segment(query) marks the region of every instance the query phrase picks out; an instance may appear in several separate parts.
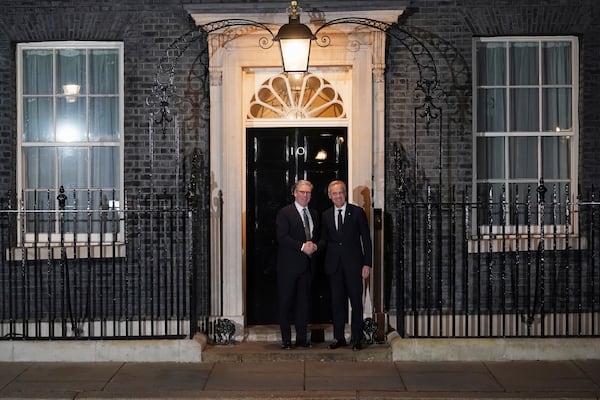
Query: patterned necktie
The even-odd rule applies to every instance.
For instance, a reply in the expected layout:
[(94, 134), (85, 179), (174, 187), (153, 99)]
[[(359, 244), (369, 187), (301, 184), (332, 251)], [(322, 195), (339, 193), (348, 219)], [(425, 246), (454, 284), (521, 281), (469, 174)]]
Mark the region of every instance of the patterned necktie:
[(343, 224), (342, 209), (340, 209), (338, 210), (337, 223), (337, 230), (340, 231), (342, 227)]
[(304, 208), (303, 211), (304, 227), (306, 238), (306, 240), (310, 240), (311, 239), (311, 235), (310, 224), (306, 208)]

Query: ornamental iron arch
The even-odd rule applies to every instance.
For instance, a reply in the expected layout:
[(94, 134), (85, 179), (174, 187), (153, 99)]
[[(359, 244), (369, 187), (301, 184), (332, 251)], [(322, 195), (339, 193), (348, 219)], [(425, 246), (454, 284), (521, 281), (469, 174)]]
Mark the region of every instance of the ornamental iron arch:
[[(176, 91), (175, 77), (178, 61), (194, 41), (207, 40), (210, 33), (232, 27), (247, 27), (264, 30), (269, 36), (260, 38), (258, 44), (263, 50), (273, 47), (275, 35), (268, 25), (247, 19), (227, 19), (212, 22), (200, 26), (180, 36), (167, 47), (157, 66), (151, 94), (146, 101), (147, 105), (155, 109), (151, 113), (156, 116), (154, 123), (161, 126), (162, 132), (166, 133), (168, 123), (172, 122), (173, 107), (182, 101)], [(402, 28), (396, 23), (392, 24), (368, 18), (339, 18), (324, 23), (314, 32), (317, 38), (315, 43), (321, 47), (327, 47), (331, 42), (331, 38), (322, 32), (333, 25), (347, 24), (360, 25), (381, 31), (390, 37), (399, 41), (409, 52), (418, 70), (419, 79), (415, 82), (414, 95), (422, 98), (422, 115), (429, 124), (440, 116), (441, 110), (434, 102), (435, 96), (439, 96), (441, 92), (437, 69), (432, 55), (423, 41), (407, 30)]]
[[(407, 50), (417, 70), (418, 77), (413, 88), (414, 110), (414, 130), (412, 152), (407, 152), (395, 143), (393, 159), (402, 161), (393, 165), (397, 190), (405, 195), (410, 190), (415, 193), (420, 168), (417, 138), (419, 123), (423, 127), (425, 135), (430, 135), (435, 122), (438, 129), (439, 144), (438, 185), (442, 188), (442, 127), (442, 109), (437, 102), (446, 95), (441, 87), (434, 58), (425, 41), (407, 29), (403, 28), (397, 23), (389, 23), (368, 18), (344, 17), (325, 22), (315, 30), (316, 44), (321, 47), (328, 47), (332, 40), (325, 32), (330, 27), (341, 24), (362, 26), (383, 32)], [(266, 32), (264, 36), (259, 39), (258, 44), (263, 49), (270, 49), (274, 43), (275, 33), (267, 24), (247, 19), (234, 18), (214, 21), (199, 26), (180, 36), (167, 47), (157, 66), (151, 93), (146, 102), (150, 109), (150, 124), (159, 126), (164, 136), (173, 122), (174, 109), (189, 101), (178, 94), (175, 80), (177, 67), (180, 59), (192, 43), (201, 40), (207, 41), (210, 33), (231, 28), (248, 27), (248, 32), (258, 30)], [(246, 32), (234, 32), (230, 39), (240, 36)], [(208, 79), (208, 63), (206, 63), (204, 76)], [(412, 174), (406, 171), (412, 163)], [(412, 186), (406, 183), (412, 180)]]

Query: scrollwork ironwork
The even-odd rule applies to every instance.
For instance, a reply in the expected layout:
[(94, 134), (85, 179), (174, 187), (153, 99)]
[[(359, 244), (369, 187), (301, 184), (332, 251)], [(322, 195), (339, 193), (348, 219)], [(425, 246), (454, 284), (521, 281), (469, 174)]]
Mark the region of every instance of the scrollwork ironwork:
[(438, 119), (440, 115), (440, 108), (434, 104), (434, 97), (439, 97), (442, 93), (439, 84), (437, 69), (432, 55), (425, 43), (410, 32), (396, 24), (388, 23), (368, 18), (348, 17), (344, 17), (331, 20), (322, 24), (314, 33), (317, 38), (315, 43), (321, 47), (325, 47), (331, 44), (331, 38), (322, 32), (333, 25), (348, 24), (363, 26), (384, 32), (387, 35), (399, 41), (409, 52), (419, 72), (419, 78), (416, 83), (415, 88), (415, 97), (422, 97), (423, 101), (421, 115), (425, 120), (428, 128), (432, 121)]
[(168, 123), (173, 122), (172, 107), (181, 103), (182, 99), (177, 94), (177, 87), (175, 83), (175, 77), (176, 67), (180, 59), (192, 43), (198, 40), (206, 37), (205, 31), (195, 29), (182, 35), (169, 45), (165, 51), (165, 55), (160, 59), (158, 63), (150, 96), (146, 100), (146, 105), (159, 109), (155, 113), (154, 124), (160, 126), (163, 134), (166, 134)]
[[(172, 108), (178, 101), (174, 79), (176, 66), (179, 59), (192, 43), (200, 39), (206, 39), (210, 33), (232, 27), (254, 27), (265, 31), (268, 35), (260, 38), (258, 44), (263, 49), (267, 49), (273, 46), (275, 34), (267, 24), (247, 19), (234, 18), (214, 21), (200, 26), (176, 39), (166, 50), (166, 54), (160, 61), (153, 85), (152, 96), (146, 100), (148, 105), (158, 107), (157, 117), (154, 123), (161, 125), (163, 134), (167, 133), (167, 123), (172, 121)], [(332, 20), (324, 23), (316, 29), (314, 33), (317, 38), (314, 43), (322, 48), (331, 45), (331, 38), (327, 35), (323, 34), (325, 29), (335, 25), (348, 24), (363, 26), (378, 30), (399, 41), (410, 53), (419, 71), (419, 78), (415, 85), (416, 97), (423, 96), (423, 103), (422, 112), (427, 123), (439, 117), (433, 110), (440, 109), (432, 103), (435, 92), (439, 90), (437, 71), (433, 58), (426, 45), (418, 38), (397, 24), (392, 24), (368, 18), (346, 17)]]

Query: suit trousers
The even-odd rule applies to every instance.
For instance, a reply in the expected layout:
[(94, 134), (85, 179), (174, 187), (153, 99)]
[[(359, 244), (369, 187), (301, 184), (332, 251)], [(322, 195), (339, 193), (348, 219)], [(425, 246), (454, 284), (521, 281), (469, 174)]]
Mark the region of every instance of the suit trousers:
[(332, 313), (334, 333), (334, 338), (338, 340), (344, 339), (345, 324), (347, 312), (348, 299), (350, 300), (351, 314), (351, 332), (353, 341), (358, 341), (362, 339), (363, 310), (362, 297), (362, 279), (361, 272), (353, 270), (349, 271), (347, 267), (342, 264), (340, 259), (335, 273), (329, 275), (330, 288), (332, 305)]
[(279, 321), (282, 339), (283, 342), (291, 341), (291, 321), (294, 321), (297, 342), (302, 342), (307, 340), (307, 328), (309, 320), (309, 310), (311, 287), (311, 272), (308, 267), (305, 271), (298, 274), (294, 274), (287, 271), (284, 273), (278, 270), (277, 278), (278, 282), (279, 310)]

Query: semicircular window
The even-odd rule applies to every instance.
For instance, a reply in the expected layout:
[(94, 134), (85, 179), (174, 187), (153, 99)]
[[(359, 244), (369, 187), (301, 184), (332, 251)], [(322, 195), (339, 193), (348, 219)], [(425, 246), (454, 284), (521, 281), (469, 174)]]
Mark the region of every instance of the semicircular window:
[(287, 75), (283, 73), (272, 77), (263, 83), (252, 97), (248, 119), (272, 118), (299, 119), (310, 118), (345, 118), (346, 115), (342, 98), (335, 88), (326, 80), (308, 72), (299, 78), (294, 74)]

